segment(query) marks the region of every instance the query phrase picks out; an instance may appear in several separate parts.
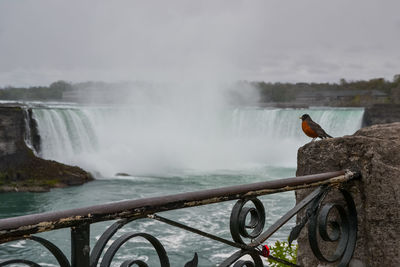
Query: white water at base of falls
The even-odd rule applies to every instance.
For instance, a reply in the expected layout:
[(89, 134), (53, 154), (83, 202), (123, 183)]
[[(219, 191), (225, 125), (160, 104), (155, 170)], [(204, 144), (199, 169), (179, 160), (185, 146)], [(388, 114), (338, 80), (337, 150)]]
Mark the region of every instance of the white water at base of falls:
[(297, 148), (312, 140), (302, 133), (299, 117), (306, 112), (325, 129), (327, 133), (335, 137), (352, 134), (360, 128), (364, 110), (360, 108), (331, 108), (283, 109), (241, 108), (221, 111), (214, 114), (205, 114), (181, 111), (177, 112), (171, 109), (156, 107), (100, 107), (52, 106), (44, 108), (33, 108), (33, 116), (37, 120), (39, 132), (42, 141), (40, 154), (43, 158), (56, 160), (71, 165), (77, 165), (94, 173), (98, 173), (102, 176), (112, 176), (116, 173), (143, 174), (169, 172), (177, 170), (229, 170), (253, 168), (259, 164), (273, 166), (296, 167)]

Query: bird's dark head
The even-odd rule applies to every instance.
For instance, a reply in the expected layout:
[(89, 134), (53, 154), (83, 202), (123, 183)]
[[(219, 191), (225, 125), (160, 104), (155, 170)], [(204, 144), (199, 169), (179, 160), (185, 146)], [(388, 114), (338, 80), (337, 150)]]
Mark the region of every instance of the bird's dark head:
[(311, 117), (307, 114), (305, 114), (303, 115), (299, 118), (303, 121)]

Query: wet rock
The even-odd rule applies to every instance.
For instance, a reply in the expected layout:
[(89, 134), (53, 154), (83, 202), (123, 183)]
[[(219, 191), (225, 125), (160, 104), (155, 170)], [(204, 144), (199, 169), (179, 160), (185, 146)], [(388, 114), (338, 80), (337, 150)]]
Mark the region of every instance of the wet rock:
[(30, 129), (30, 141), (33, 147), (38, 154), (41, 150), (41, 138), (39, 134), (37, 121), (34, 119), (32, 110), (30, 107), (27, 111), (27, 114), (28, 126)]
[(131, 175), (127, 173), (119, 172), (120, 173), (116, 173), (115, 176), (131, 176)]
[(93, 180), (93, 178), (90, 174), (78, 167), (74, 166), (70, 166), (49, 160), (45, 160), (35, 156), (32, 150), (28, 148), (24, 141), (25, 127), (24, 114), (22, 108), (17, 106), (0, 107), (0, 192), (17, 191), (17, 192), (26, 191), (40, 192), (47, 191), (51, 188), (75, 185), (80, 185), (86, 182)]
[[(358, 214), (358, 236), (353, 263), (359, 264), (355, 266), (400, 266), (399, 248), (400, 244), (400, 123), (392, 123), (373, 126), (359, 130), (354, 135), (308, 143), (298, 150), (298, 167), (296, 175), (300, 176), (310, 174), (347, 169), (361, 172), (361, 180), (351, 182), (346, 187), (351, 193), (355, 201)], [(299, 246), (298, 259), (300, 264), (304, 266), (316, 266), (321, 263), (324, 267), (326, 263), (318, 262), (310, 249), (306, 227), (298, 239)], [(310, 190), (298, 190), (295, 195), (298, 202), (308, 194)], [(298, 220), (304, 216), (304, 211), (298, 215)], [(332, 196), (331, 200), (339, 197)], [(337, 266), (333, 264), (328, 266)]]
[(379, 124), (383, 124), (396, 122), (400, 122), (400, 104), (377, 104), (372, 106), (365, 109), (363, 120), (363, 127)]

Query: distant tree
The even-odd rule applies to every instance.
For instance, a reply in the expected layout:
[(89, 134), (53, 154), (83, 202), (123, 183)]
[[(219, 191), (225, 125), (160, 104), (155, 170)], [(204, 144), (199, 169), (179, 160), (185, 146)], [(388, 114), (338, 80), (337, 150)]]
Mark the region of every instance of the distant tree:
[(400, 84), (400, 74), (396, 74), (395, 76), (394, 74), (393, 83)]
[(385, 84), (385, 80), (382, 78), (375, 78), (377, 79), (372, 79), (367, 82), (366, 86), (367, 87), (363, 89), (372, 90), (385, 90), (386, 88)]
[(398, 83), (397, 87), (392, 88), (391, 93), (392, 102), (398, 104), (400, 104), (400, 81), (398, 81)]
[(57, 100), (62, 99), (63, 92), (72, 88), (71, 84), (64, 81), (58, 81), (53, 83), (49, 87), (43, 86), (31, 87), (27, 88), (7, 87), (0, 90), (0, 99), (11, 100)]
[(51, 84), (50, 84), (49, 88), (52, 89), (63, 91), (69, 90), (72, 89), (72, 85), (71, 84), (61, 80), (54, 82)]

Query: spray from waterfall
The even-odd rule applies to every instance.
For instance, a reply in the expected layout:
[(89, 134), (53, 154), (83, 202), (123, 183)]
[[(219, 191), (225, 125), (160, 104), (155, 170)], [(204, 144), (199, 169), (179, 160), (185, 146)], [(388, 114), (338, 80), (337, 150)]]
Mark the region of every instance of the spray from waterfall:
[(57, 160), (68, 164), (77, 165), (108, 177), (121, 172), (137, 175), (144, 174), (160, 174), (181, 170), (232, 170), (264, 165), (290, 167), (296, 167), (297, 148), (310, 141), (301, 131), (299, 116), (307, 112), (330, 133), (335, 137), (352, 134), (361, 127), (363, 109), (349, 108), (338, 109), (328, 108), (302, 109), (282, 109), (236, 108), (226, 107), (207, 111), (198, 106), (187, 105), (173, 108), (158, 104), (151, 105), (100, 107), (68, 107), (34, 108), (33, 114), (38, 123), (39, 131), (43, 141), (41, 155), (45, 158)]

